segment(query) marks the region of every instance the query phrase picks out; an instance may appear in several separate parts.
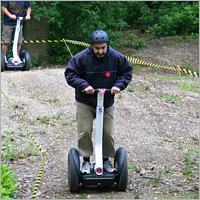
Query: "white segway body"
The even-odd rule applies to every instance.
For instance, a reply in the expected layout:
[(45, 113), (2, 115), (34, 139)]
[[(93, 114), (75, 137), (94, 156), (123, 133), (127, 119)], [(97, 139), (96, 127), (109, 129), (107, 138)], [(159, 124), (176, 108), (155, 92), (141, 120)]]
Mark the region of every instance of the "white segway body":
[(20, 29), (20, 21), (24, 19), (23, 17), (19, 17), (18, 19), (17, 17), (17, 22), (15, 30), (14, 39), (12, 50), (13, 56), (12, 58), (9, 58), (7, 64), (5, 61), (5, 57), (3, 53), (1, 53), (1, 69), (2, 73), (5, 69), (8, 70), (17, 70), (15, 69), (26, 71), (30, 70), (31, 63), (31, 59), (29, 54), (28, 51), (24, 50), (21, 52), (19, 56), (22, 62), (20, 63), (18, 63), (18, 59), (17, 50), (18, 41)]
[(110, 92), (110, 89), (95, 89), (95, 92), (98, 92), (97, 96), (96, 119), (96, 127), (95, 150), (95, 161), (92, 169), (90, 174), (81, 174), (80, 169), (80, 162), (78, 150), (74, 148), (71, 148), (68, 154), (68, 180), (69, 190), (72, 192), (76, 192), (80, 184), (85, 187), (92, 187), (90, 186), (96, 187), (107, 186), (105, 187), (117, 186), (120, 191), (125, 191), (127, 186), (128, 174), (127, 159), (125, 150), (121, 147), (117, 149), (114, 162), (114, 166), (117, 171), (110, 173), (103, 171), (103, 151), (102, 146), (103, 131), (104, 101), (104, 96), (105, 92)]

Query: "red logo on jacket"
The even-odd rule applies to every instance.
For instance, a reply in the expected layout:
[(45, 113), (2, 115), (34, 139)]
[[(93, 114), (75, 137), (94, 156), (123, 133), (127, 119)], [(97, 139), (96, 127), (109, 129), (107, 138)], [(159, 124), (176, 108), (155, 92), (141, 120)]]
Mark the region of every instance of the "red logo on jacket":
[(110, 72), (106, 72), (105, 75), (105, 76), (109, 78), (111, 75), (111, 73)]

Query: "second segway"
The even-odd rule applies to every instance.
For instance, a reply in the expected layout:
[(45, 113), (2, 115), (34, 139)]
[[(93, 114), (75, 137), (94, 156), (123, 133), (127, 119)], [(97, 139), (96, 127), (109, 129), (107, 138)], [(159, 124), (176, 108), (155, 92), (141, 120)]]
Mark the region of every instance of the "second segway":
[(17, 52), (17, 48), (19, 35), (20, 29), (20, 21), (26, 19), (23, 17), (17, 17), (17, 22), (15, 30), (13, 46), (12, 49), (13, 57), (9, 58), (7, 62), (6, 63), (5, 57), (2, 51), (1, 54), (1, 72), (3, 72), (5, 70), (16, 70), (29, 71), (31, 66), (31, 59), (29, 54), (28, 51), (24, 50), (20, 53), (19, 58), (20, 56), (20, 61), (19, 63)]

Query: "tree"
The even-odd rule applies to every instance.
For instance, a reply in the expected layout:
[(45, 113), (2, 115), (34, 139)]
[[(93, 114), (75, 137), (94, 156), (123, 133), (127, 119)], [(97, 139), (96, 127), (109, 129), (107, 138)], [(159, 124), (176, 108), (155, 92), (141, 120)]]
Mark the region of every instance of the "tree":
[[(56, 11), (57, 12), (54, 8), (54, 6), (59, 2), (39, 1), (32, 1), (31, 4), (32, 13), (31, 16), (31, 20), (26, 22), (25, 21), (24, 32), (24, 36), (25, 40), (43, 40), (47, 41), (49, 38), (50, 27), (50, 23), (53, 19), (52, 15), (56, 15)], [(29, 51), (31, 58), (35, 59), (39, 65), (42, 65), (50, 63), (50, 55), (51, 51), (50, 50), (49, 43), (26, 43), (28, 44), (24, 44), (24, 49), (26, 49)]]
[[(49, 38), (49, 24), (47, 18), (43, 17), (40, 18), (40, 21), (36, 20), (34, 16), (32, 16), (30, 21), (26, 22), (26, 24), (24, 30), (24, 34), (25, 40), (48, 40)], [(39, 65), (42, 65), (50, 63), (50, 56), (49, 58), (50, 52), (50, 48), (48, 43), (25, 43), (24, 45), (24, 49), (28, 50), (29, 54), (30, 54), (31, 58), (35, 59)]]
[[(178, 34), (194, 34), (198, 34), (199, 30), (199, 2), (165, 1), (31, 1), (32, 7), (32, 19), (25, 23), (24, 34), (26, 40), (43, 40), (54, 39), (58, 40), (67, 39), (89, 42), (89, 37), (93, 30), (103, 29), (108, 32), (111, 42), (110, 41), (111, 46), (116, 47), (124, 39), (123, 36), (122, 31), (128, 28), (131, 29), (139, 29), (144, 32), (152, 34), (156, 37), (173, 35)], [(46, 64), (51, 61), (62, 64), (66, 63), (66, 54), (68, 51), (64, 44), (65, 43), (50, 43), (34, 44), (30, 43), (23, 46), (30, 52), (32, 58), (35, 58), (38, 64)], [(69, 45), (73, 55), (80, 51), (82, 47), (73, 45)], [(71, 59), (70, 55), (67, 59)]]

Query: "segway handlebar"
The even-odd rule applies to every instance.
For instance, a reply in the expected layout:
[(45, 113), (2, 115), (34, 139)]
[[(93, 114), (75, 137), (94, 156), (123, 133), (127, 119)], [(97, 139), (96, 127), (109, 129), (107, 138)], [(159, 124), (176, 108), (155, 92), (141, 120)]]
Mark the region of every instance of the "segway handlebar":
[(16, 17), (16, 21), (17, 19), (24, 20), (27, 18), (23, 17)]
[(94, 91), (98, 93), (102, 93), (111, 92), (111, 89), (101, 88), (97, 89), (94, 89)]
[[(103, 88), (97, 88), (99, 89), (94, 89), (94, 92), (103, 94), (107, 92), (111, 92), (111, 89)], [(85, 93), (85, 90), (83, 89), (82, 88), (82, 92)]]

